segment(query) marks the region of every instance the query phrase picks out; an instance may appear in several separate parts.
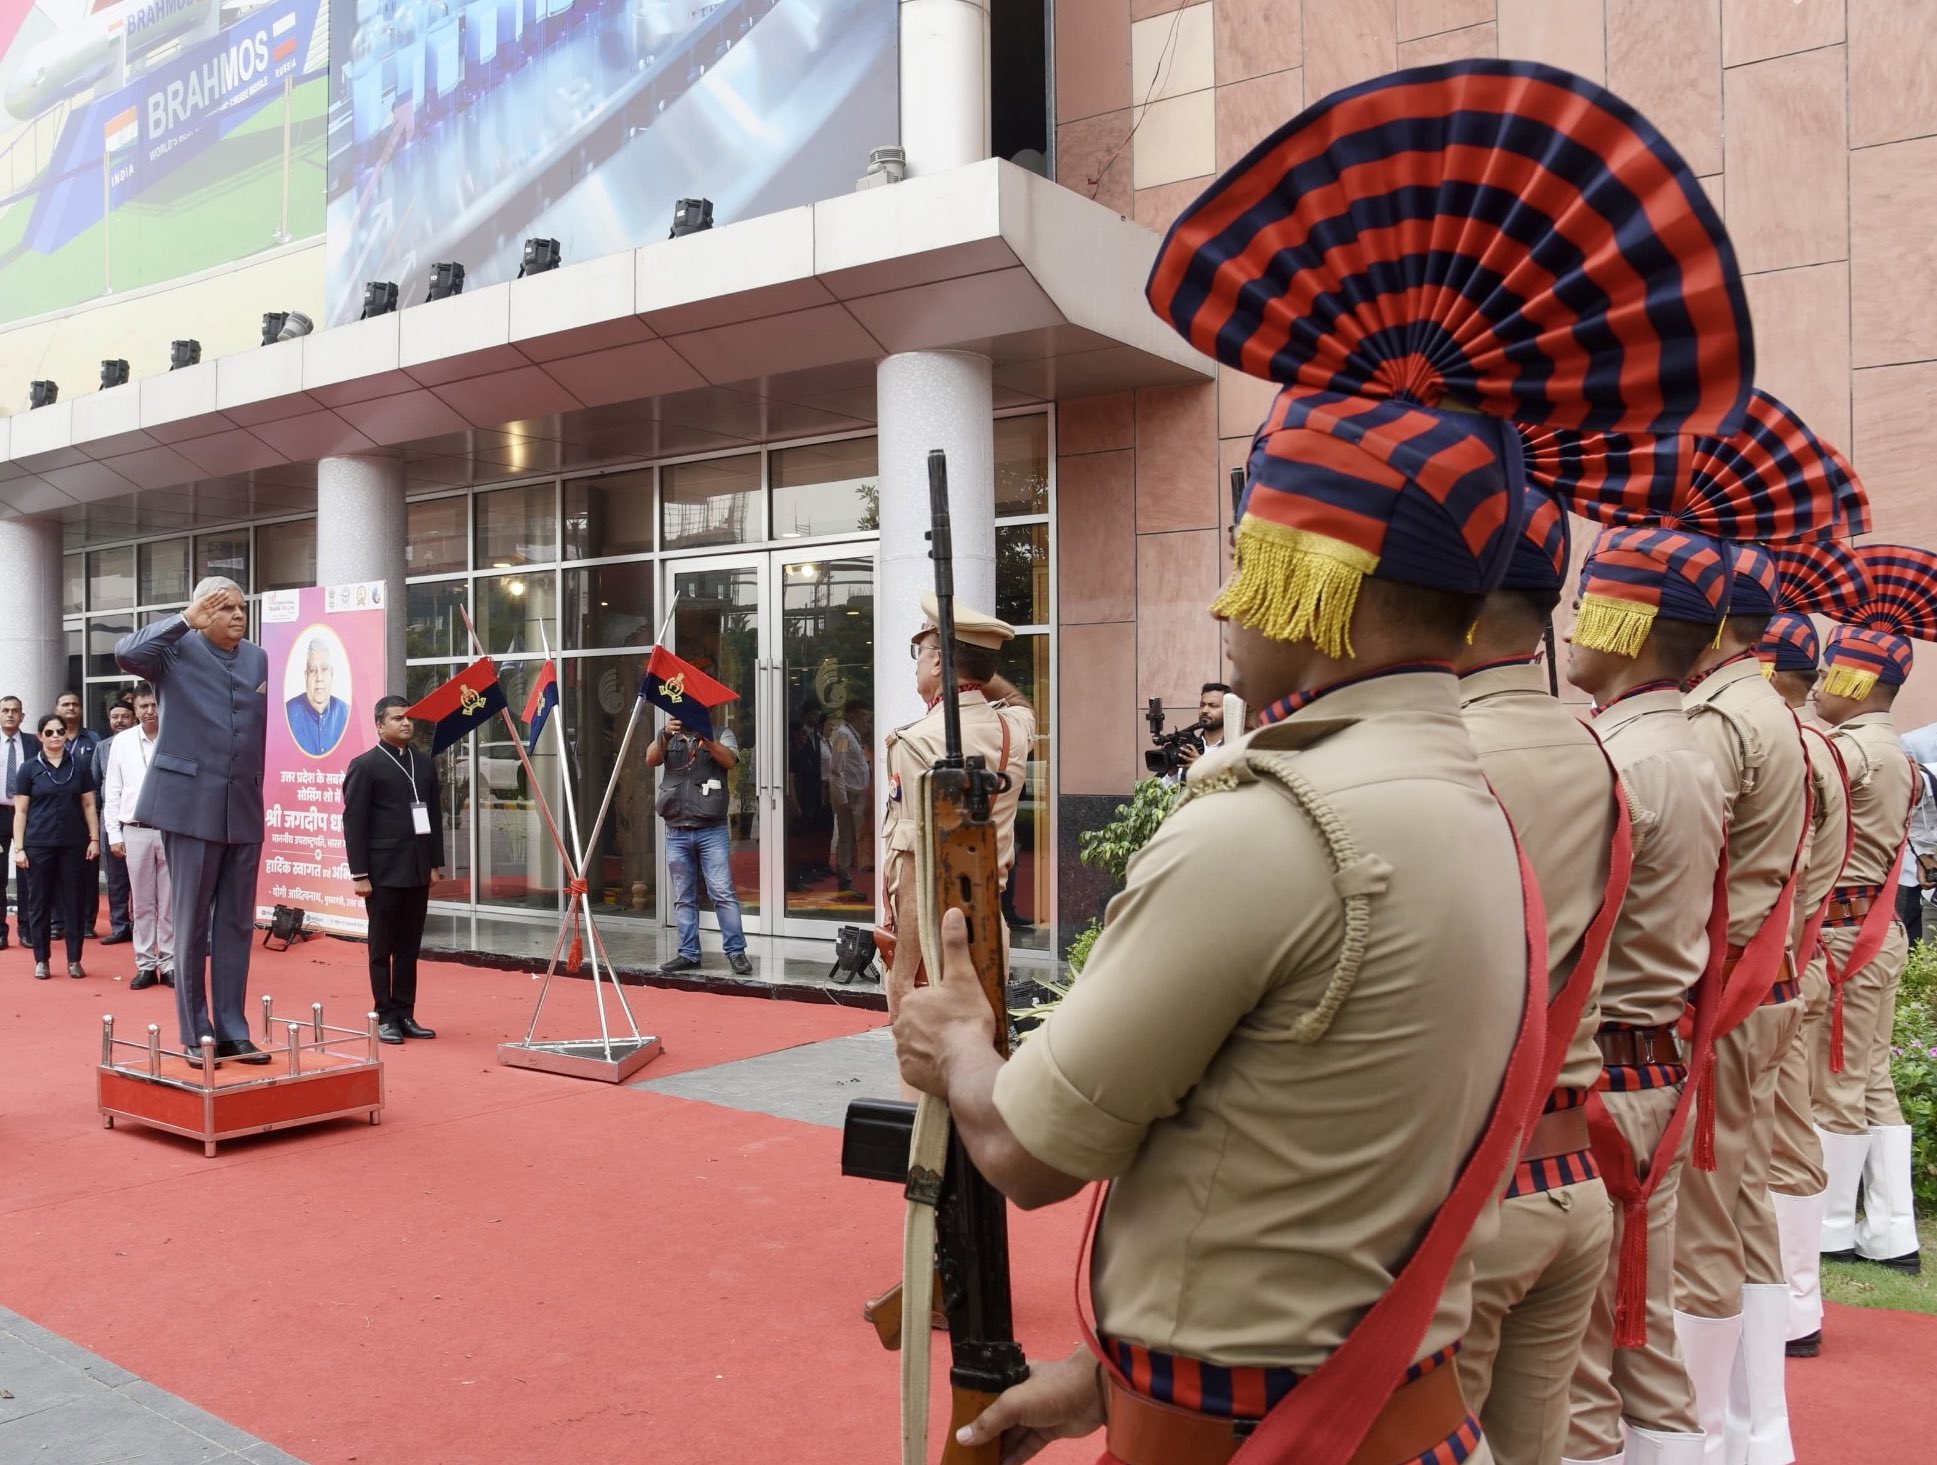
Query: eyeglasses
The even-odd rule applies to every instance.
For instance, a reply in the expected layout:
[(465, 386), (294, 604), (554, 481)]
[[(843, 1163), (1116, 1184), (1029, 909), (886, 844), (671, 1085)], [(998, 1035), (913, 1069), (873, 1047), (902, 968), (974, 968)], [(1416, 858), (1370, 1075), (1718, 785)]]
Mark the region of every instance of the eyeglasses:
[(38, 735), (44, 739), (49, 739), (64, 738), (66, 735), (64, 729), (60, 728), (44, 730)]
[(910, 652), (911, 660), (919, 661), (926, 652), (940, 650), (938, 641), (931, 639), (914, 641), (910, 643)]

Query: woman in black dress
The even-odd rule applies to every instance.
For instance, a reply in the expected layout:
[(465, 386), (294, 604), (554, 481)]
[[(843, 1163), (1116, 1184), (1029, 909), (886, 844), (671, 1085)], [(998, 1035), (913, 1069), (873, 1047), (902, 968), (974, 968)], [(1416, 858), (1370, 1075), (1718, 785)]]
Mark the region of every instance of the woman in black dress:
[(31, 872), (35, 978), (49, 978), (49, 939), (54, 911), (59, 910), (64, 923), (69, 977), (85, 977), (80, 961), (83, 934), (88, 925), (88, 862), (98, 854), (97, 803), (85, 762), (68, 756), (65, 723), (58, 714), (48, 714), (39, 725), (40, 754), (17, 769), (13, 790), (15, 865)]

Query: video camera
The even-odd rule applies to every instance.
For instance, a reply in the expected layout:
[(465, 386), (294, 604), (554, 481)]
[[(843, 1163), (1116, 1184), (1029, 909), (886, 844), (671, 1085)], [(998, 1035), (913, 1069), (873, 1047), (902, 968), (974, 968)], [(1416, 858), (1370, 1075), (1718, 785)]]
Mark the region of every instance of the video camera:
[(1187, 746), (1201, 753), (1205, 746), (1204, 733), (1207, 723), (1201, 719), (1193, 724), (1166, 732), (1164, 728), (1164, 711), (1161, 698), (1151, 697), (1145, 715), (1154, 747), (1144, 752), (1145, 769), (1153, 776), (1166, 777), (1187, 766), (1181, 750)]

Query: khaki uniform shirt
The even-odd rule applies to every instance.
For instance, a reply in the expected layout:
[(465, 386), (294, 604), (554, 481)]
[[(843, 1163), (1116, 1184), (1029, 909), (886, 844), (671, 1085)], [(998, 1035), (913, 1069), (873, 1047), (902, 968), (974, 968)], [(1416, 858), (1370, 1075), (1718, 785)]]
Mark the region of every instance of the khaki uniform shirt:
[[(1006, 881), (1015, 857), (1014, 826), (1029, 760), (1033, 752), (1036, 723), (1033, 711), (1025, 705), (989, 701), (981, 690), (963, 690), (959, 696), (964, 756), (982, 756), (989, 770), (1007, 770), (1011, 787), (993, 801), (993, 817), (997, 829), (999, 876)], [(916, 817), (911, 803), (918, 775), (930, 768), (944, 753), (944, 714), (939, 702), (925, 716), (889, 733), (885, 740), (885, 758), (889, 780), (882, 832), (887, 871), (886, 892), (892, 897), (904, 872), (913, 873), (912, 856), (916, 848)]]
[(1849, 792), (1826, 734), (1815, 726), (1804, 723), (1804, 742), (1810, 762), (1812, 829), (1806, 854), (1806, 871), (1798, 891), (1795, 920), (1792, 927), (1792, 947), (1799, 946), (1808, 923), (1838, 881), (1844, 859), (1849, 823)]
[[(1525, 935), (1517, 864), (1506, 820), (1487, 787), (1459, 714), (1456, 681), (1444, 672), (1399, 672), (1349, 683), (1193, 766), (1190, 785), (1218, 787), (1183, 804), (1135, 859), (1106, 927), (1071, 994), (998, 1075), (997, 1110), (1030, 1154), (1070, 1176), (1116, 1178), (1096, 1246), (1094, 1289), (1100, 1326), (1110, 1337), (1230, 1366), (1317, 1367), (1379, 1297), (1447, 1195), (1491, 1108), (1525, 995)], [(1295, 755), (1295, 768), (1334, 812), (1375, 874), (1367, 952), (1354, 987), (1316, 1043), (1292, 1042), (1289, 1032), (1328, 987), (1345, 929), (1327, 845), (1291, 798), (1244, 767), (1244, 753)], [(1420, 1354), (1458, 1339), (1471, 1316), (1471, 1267), (1463, 1262), (1452, 1278)]]
[(1683, 1012), (1686, 991), (1702, 976), (1708, 956), (1707, 926), (1723, 841), (1724, 794), (1712, 760), (1694, 736), (1677, 689), (1666, 688), (1636, 693), (1616, 701), (1597, 716), (1594, 725), (1623, 779), (1632, 819), (1634, 858), (1628, 894), (1610, 944), (1610, 957), (1600, 999), (1602, 1022), (1647, 1027), (1674, 1024)]
[(1727, 810), (1729, 941), (1733, 947), (1744, 947), (1761, 929), (1796, 864), (1807, 808), (1808, 765), (1795, 715), (1762, 674), (1758, 660), (1750, 654), (1718, 666), (1683, 698), (1695, 736), (1715, 763)]
[[(1546, 910), (1550, 970), (1549, 997), (1556, 999), (1574, 971), (1586, 931), (1601, 909), (1609, 876), (1614, 829), (1613, 782), (1608, 761), (1592, 731), (1548, 692), (1543, 672), (1533, 665), (1511, 664), (1472, 671), (1459, 680), (1463, 715), (1486, 775), (1511, 819), (1538, 879)], [(1561, 1088), (1591, 1089), (1602, 1069), (1602, 1057), (1593, 1037), (1599, 1025), (1598, 990), (1606, 969), (1604, 956), (1559, 1079)]]
[[(1848, 864), (1837, 878), (1836, 885), (1872, 885), (1887, 882), (1904, 841), (1911, 794), (1912, 767), (1899, 742), (1889, 712), (1871, 712), (1850, 719), (1830, 734), (1845, 763), (1849, 784), (1849, 811), (1855, 826), (1855, 840)], [(1895, 889), (1885, 889), (1879, 899), (1894, 902)]]

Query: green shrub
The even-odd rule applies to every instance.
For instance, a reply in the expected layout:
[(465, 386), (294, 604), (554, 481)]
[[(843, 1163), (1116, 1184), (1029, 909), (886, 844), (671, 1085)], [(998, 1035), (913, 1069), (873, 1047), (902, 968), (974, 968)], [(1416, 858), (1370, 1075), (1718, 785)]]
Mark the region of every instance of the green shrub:
[(1119, 886), (1124, 883), (1131, 859), (1150, 839), (1175, 807), (1182, 792), (1181, 786), (1164, 784), (1161, 780), (1150, 778), (1138, 783), (1128, 804), (1118, 804), (1113, 820), (1099, 829), (1082, 833), (1079, 838), (1079, 858), (1082, 863), (1107, 874)]
[(1905, 1120), (1912, 1127), (1912, 1168), (1918, 1212), (1925, 1216), (1937, 1211), (1937, 943), (1919, 942), (1912, 950), (1898, 990), (1892, 1042), (1892, 1076)]

